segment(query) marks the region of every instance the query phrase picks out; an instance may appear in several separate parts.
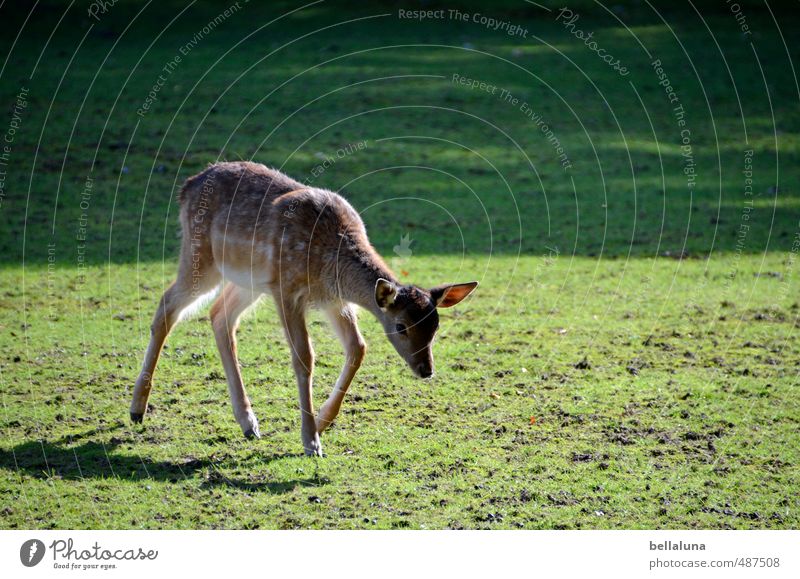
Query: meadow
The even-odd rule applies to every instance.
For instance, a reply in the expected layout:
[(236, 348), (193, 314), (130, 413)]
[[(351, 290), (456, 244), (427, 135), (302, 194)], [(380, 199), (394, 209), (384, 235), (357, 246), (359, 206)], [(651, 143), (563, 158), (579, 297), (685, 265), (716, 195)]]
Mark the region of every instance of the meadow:
[[(109, 6), (53, 1), (34, 6), (0, 5), (6, 32), (2, 37), (0, 156), (0, 528), (231, 528), (416, 529), (797, 528), (800, 521), (800, 411), (797, 404), (800, 222), (800, 99), (796, 11), (744, 1), (736, 15), (723, 3), (616, 2), (613, 6), (581, 0), (569, 4), (512, 2), (409, 5), (438, 15), (401, 16), (399, 3), (117, 2)], [(287, 346), (270, 298), (247, 315), (238, 333), (242, 374), (261, 426), (262, 440), (244, 440), (234, 419), (207, 311), (178, 324), (166, 343), (143, 426), (129, 423), (128, 406), (158, 300), (175, 275), (178, 251), (177, 192), (184, 179), (220, 159), (251, 159), (280, 169), (307, 184), (339, 191), (361, 212), (372, 242), (403, 280), (425, 286), (478, 279), (481, 286), (464, 304), (442, 313), (434, 380), (414, 379), (367, 312), (360, 319), (369, 350), (336, 422), (323, 436), (324, 459), (302, 457), (296, 389)], [(343, 354), (322, 316), (310, 324), (317, 354), (315, 399), (318, 408), (336, 380)]]

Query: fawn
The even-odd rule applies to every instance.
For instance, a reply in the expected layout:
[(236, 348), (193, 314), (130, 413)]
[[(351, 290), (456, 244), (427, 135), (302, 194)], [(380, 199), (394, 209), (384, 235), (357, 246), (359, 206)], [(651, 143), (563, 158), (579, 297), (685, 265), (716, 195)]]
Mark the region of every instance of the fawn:
[[(186, 180), (180, 193), (181, 253), (177, 280), (164, 293), (154, 317), (149, 345), (134, 390), (129, 414), (135, 423), (143, 420), (158, 358), (168, 333), (190, 306), (225, 282), (222, 292), (211, 308), (210, 317), (225, 372), (235, 417), (247, 438), (260, 438), (259, 427), (244, 387), (237, 358), (235, 334), (241, 314), (265, 293), (273, 295), (289, 346), (299, 392), (304, 453), (323, 456), (319, 436), (335, 419), (348, 389), (365, 356), (366, 345), (358, 329), (355, 304), (375, 314), (391, 343), (417, 376), (425, 379), (433, 375), (432, 343), (439, 324), (437, 309), (456, 305), (472, 292), (478, 282), (442, 285), (429, 290), (401, 284), (368, 241), (362, 218), (345, 199), (333, 192), (304, 185), (275, 170), (250, 162), (221, 162)], [(346, 360), (333, 390), (315, 419), (312, 397), (313, 349), (307, 332), (305, 314), (311, 305), (324, 311), (343, 346)]]

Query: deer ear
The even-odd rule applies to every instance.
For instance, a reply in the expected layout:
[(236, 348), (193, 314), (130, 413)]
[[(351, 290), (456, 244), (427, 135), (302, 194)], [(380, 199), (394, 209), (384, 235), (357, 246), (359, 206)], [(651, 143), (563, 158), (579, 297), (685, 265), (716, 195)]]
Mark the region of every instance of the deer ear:
[(384, 311), (389, 306), (393, 304), (397, 295), (397, 288), (394, 283), (382, 278), (379, 278), (376, 283), (375, 288), (375, 299), (378, 306)]
[(461, 284), (450, 284), (438, 286), (430, 290), (431, 297), (436, 307), (441, 308), (451, 307), (459, 303), (471, 293), (477, 286), (479, 282), (470, 282)]

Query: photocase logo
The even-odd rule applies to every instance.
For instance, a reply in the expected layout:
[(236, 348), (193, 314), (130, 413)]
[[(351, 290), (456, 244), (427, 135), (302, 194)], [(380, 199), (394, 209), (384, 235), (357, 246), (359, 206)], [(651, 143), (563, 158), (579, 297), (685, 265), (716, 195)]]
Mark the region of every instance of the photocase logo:
[(23, 565), (27, 567), (33, 567), (40, 563), (45, 554), (45, 546), (43, 542), (37, 539), (30, 539), (23, 543), (20, 550), (20, 559)]
[(402, 275), (408, 275), (402, 268), (409, 260), (413, 254), (411, 246), (414, 240), (410, 238), (410, 234), (406, 234), (401, 237), (399, 244), (394, 246), (393, 249), (396, 257), (393, 257), (391, 263), (393, 269), (400, 270)]

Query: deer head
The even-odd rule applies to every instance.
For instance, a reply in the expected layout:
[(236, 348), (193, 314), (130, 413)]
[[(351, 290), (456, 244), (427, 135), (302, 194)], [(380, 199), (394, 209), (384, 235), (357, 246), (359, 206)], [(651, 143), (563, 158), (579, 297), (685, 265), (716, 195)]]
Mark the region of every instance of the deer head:
[(423, 378), (430, 378), (434, 372), (432, 345), (439, 323), (438, 308), (452, 307), (468, 296), (478, 286), (477, 282), (441, 285), (429, 290), (422, 289), (416, 286), (401, 286), (382, 278), (377, 280), (375, 287), (375, 300), (380, 310), (379, 320), (382, 324), (387, 337), (398, 353), (407, 363), (416, 376)]

